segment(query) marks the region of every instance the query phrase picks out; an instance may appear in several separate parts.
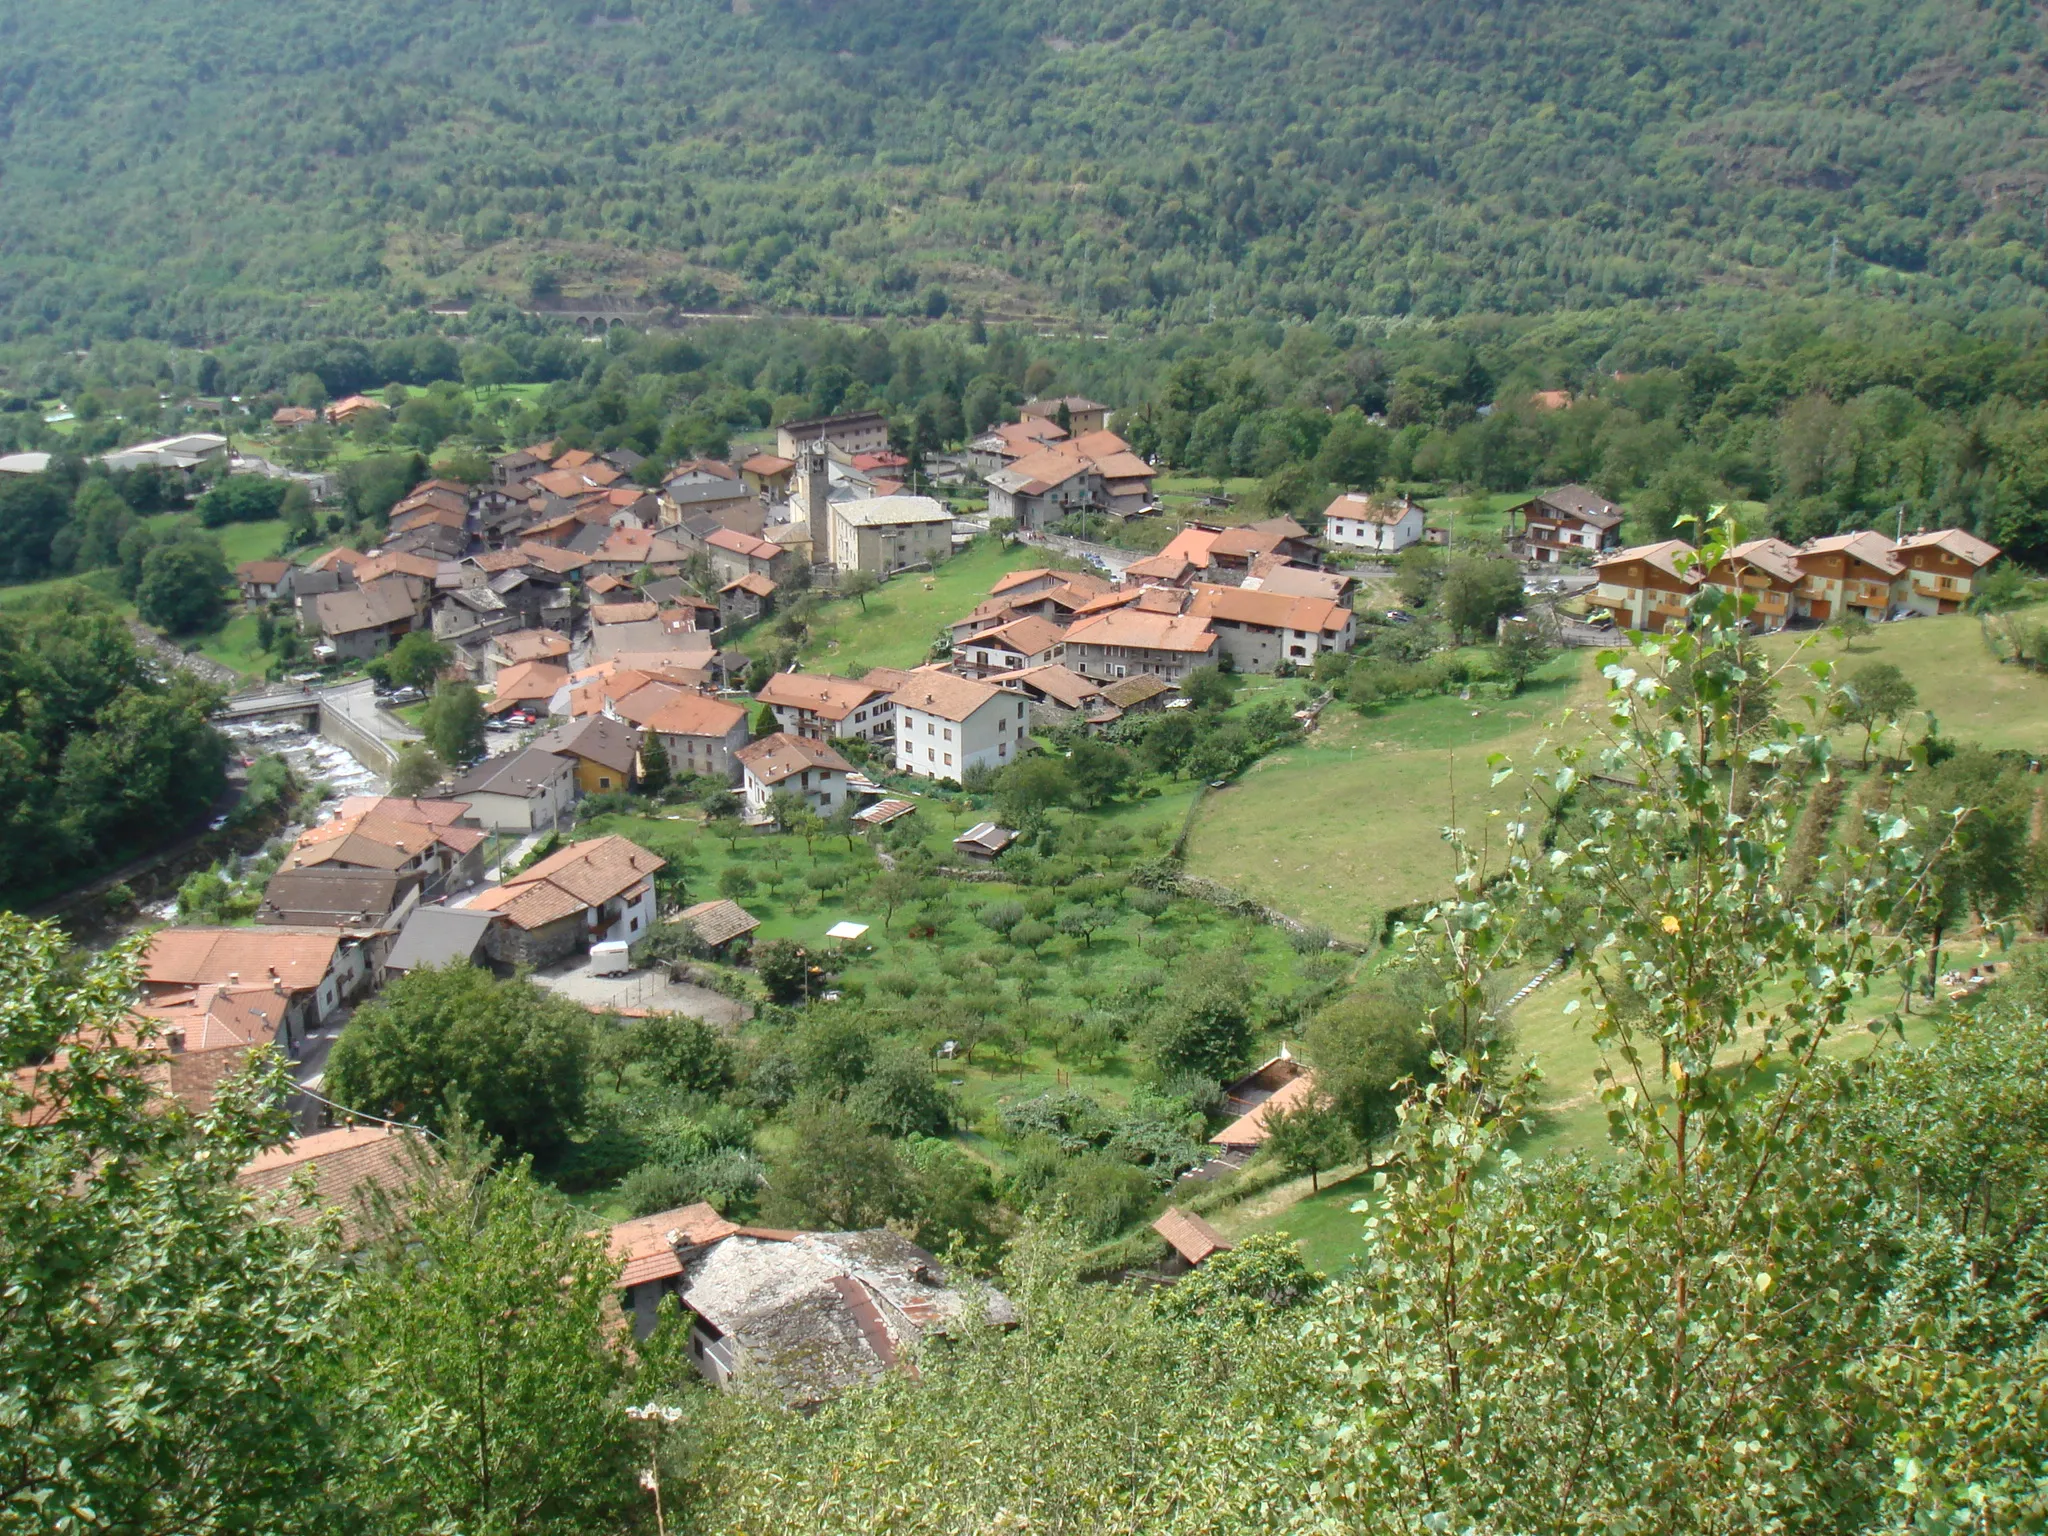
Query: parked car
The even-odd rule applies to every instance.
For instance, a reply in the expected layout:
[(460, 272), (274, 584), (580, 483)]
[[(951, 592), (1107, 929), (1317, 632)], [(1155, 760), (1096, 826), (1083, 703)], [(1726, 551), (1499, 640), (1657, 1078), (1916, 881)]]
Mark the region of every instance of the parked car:
[(407, 686), (392, 691), (387, 697), (388, 703), (401, 706), (418, 702), (425, 698), (424, 692), (417, 687)]

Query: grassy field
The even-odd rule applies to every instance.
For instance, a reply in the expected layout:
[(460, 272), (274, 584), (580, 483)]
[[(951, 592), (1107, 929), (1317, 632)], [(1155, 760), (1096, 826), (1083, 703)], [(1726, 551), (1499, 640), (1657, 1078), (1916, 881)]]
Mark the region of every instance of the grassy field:
[[(1929, 713), (1938, 722), (1941, 734), (1960, 742), (1994, 748), (2048, 751), (2048, 676), (1997, 661), (1976, 616), (1958, 615), (1883, 624), (1847, 646), (1827, 631), (1772, 637), (1765, 645), (1776, 656), (1826, 660), (1838, 667), (1838, 678), (1873, 660), (1894, 663), (1915, 684), (1920, 710), (1908, 721), (1908, 734), (1918, 736)], [(2022, 611), (2017, 617), (2030, 624), (2048, 623), (2048, 606)], [(1850, 732), (1854, 745), (1860, 747), (1861, 732)]]
[[(1004, 573), (1030, 567), (1038, 557), (1033, 551), (984, 538), (929, 573), (910, 572), (892, 578), (863, 604), (851, 599), (830, 603), (815, 622), (800, 656), (808, 669), (843, 674), (851, 667), (913, 667), (926, 661), (941, 627), (971, 611)], [(758, 631), (738, 642), (742, 649), (765, 633)]]
[[(1520, 698), (1434, 698), (1391, 705), (1367, 717), (1344, 705), (1330, 709), (1313, 739), (1260, 763), (1236, 786), (1208, 797), (1190, 843), (1189, 867), (1347, 936), (1357, 936), (1387, 909), (1443, 891), (1452, 862), (1441, 841), (1455, 776), (1462, 825), (1476, 835), (1480, 806), (1503, 810), (1520, 802), (1514, 782), (1488, 790), (1485, 757), (1496, 751), (1516, 755), (1543, 738), (1564, 705), (1593, 701), (1600, 686), (1588, 651), (1555, 659)], [(1846, 674), (1871, 660), (1896, 663), (1919, 691), (1919, 710), (1907, 721), (1907, 735), (1918, 737), (1930, 713), (1950, 738), (1987, 747), (2048, 752), (2048, 676), (1996, 661), (1975, 617), (1962, 615), (1882, 625), (1847, 647), (1829, 631), (1771, 637), (1765, 645), (1777, 657), (1827, 660)], [(1861, 731), (1843, 730), (1838, 750), (1860, 753)], [(2020, 615), (2030, 622), (2048, 621), (2046, 607)]]
[(1387, 910), (1446, 890), (1453, 860), (1442, 840), (1456, 794), (1457, 820), (1478, 843), (1487, 812), (1518, 806), (1522, 790), (1513, 782), (1492, 790), (1486, 760), (1493, 752), (1523, 752), (1541, 738), (1564, 705), (1590, 696), (1590, 668), (1583, 652), (1556, 658), (1520, 697), (1433, 698), (1399, 703), (1369, 717), (1342, 705), (1328, 710), (1316, 735), (1257, 764), (1239, 783), (1208, 796), (1187, 852), (1189, 868), (1351, 939), (1374, 933)]

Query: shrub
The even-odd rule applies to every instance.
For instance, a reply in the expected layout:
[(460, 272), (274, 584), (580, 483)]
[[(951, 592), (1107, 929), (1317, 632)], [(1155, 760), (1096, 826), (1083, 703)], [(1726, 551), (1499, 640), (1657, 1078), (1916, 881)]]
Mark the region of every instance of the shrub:
[(1149, 1212), (1156, 1196), (1153, 1182), (1143, 1170), (1109, 1155), (1098, 1153), (1075, 1159), (1046, 1193), (1047, 1202), (1058, 1206), (1084, 1238), (1092, 1242), (1106, 1241)]
[(1028, 915), (1023, 905), (1012, 898), (993, 902), (981, 909), (977, 915), (983, 926), (1000, 935), (1009, 936), (1021, 924), (1027, 920)]
[(1156, 918), (1164, 914), (1171, 906), (1171, 898), (1163, 891), (1145, 887), (1140, 887), (1130, 891), (1127, 896), (1128, 904), (1136, 911), (1150, 918)]

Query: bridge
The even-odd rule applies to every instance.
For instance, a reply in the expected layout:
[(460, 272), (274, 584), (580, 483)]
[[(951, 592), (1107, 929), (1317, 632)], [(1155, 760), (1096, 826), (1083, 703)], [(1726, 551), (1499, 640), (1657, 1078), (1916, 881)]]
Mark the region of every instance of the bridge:
[(367, 678), (323, 688), (293, 684), (275, 685), (230, 697), (213, 717), (218, 723), (233, 724), (275, 720), (298, 720), (309, 731), (345, 749), (374, 774), (390, 775), (400, 750), (420, 737), (420, 733), (381, 707)]
[(229, 697), (213, 717), (225, 723), (242, 723), (266, 719), (300, 718), (315, 719), (319, 713), (324, 691), (305, 685), (281, 684)]

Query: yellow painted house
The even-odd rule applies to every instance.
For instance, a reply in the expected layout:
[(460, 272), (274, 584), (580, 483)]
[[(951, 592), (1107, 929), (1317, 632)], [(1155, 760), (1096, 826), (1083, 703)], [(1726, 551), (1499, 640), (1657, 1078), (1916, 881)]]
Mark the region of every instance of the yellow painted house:
[(536, 748), (570, 758), (575, 764), (574, 776), (578, 791), (584, 795), (616, 793), (630, 789), (636, 776), (641, 731), (632, 724), (603, 715), (590, 715), (545, 733), (533, 743)]

